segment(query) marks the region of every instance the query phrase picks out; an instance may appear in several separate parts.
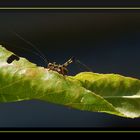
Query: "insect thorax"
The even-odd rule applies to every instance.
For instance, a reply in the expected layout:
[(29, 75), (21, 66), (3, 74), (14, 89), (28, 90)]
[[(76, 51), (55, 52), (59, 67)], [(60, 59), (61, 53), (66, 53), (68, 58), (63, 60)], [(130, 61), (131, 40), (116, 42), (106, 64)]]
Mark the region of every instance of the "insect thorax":
[(68, 71), (68, 70), (65, 65), (56, 64), (56, 62), (52, 63), (49, 63), (47, 67), (49, 70), (52, 70), (57, 72), (63, 75), (67, 75)]

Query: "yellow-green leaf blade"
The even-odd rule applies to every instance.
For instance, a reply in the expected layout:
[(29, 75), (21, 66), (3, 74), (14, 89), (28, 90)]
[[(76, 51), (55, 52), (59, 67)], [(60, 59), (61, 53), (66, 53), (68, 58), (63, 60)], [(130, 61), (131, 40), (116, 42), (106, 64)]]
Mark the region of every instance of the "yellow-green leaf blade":
[(99, 74), (90, 72), (86, 72), (80, 73), (75, 76), (64, 76), (54, 71), (50, 71), (45, 68), (36, 66), (36, 65), (21, 57), (19, 61), (16, 60), (9, 64), (7, 62), (7, 58), (14, 53), (7, 50), (3, 47), (0, 47), (0, 102), (11, 102), (36, 99), (46, 101), (52, 103), (58, 104), (77, 109), (82, 110), (89, 111), (104, 112), (120, 116), (133, 118), (140, 116), (140, 104), (139, 100), (140, 90), (140, 80), (137, 79), (114, 74)]

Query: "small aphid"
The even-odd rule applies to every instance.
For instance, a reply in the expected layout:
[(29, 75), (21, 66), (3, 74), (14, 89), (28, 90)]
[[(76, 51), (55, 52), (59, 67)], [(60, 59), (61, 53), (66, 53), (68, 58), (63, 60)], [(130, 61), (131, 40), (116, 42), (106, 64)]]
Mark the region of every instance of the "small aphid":
[(9, 64), (13, 62), (14, 60), (19, 61), (19, 59), (20, 59), (17, 55), (13, 54), (7, 58), (7, 63)]

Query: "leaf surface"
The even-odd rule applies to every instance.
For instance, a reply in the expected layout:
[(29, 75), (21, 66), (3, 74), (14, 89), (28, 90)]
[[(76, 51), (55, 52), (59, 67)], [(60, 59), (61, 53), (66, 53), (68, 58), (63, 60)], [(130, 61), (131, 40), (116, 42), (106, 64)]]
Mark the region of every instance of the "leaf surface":
[(116, 74), (101, 74), (90, 72), (83, 72), (78, 74), (74, 76), (64, 76), (54, 71), (50, 71), (46, 68), (37, 66), (24, 58), (20, 57), (19, 61), (14, 60), (12, 63), (8, 64), (7, 59), (14, 53), (5, 49), (4, 47), (0, 46), (0, 102), (13, 102), (26, 100), (30, 100), (34, 99), (46, 101), (52, 103), (63, 105), (71, 108), (88, 111), (99, 112), (104, 112), (120, 116), (125, 117), (133, 118), (140, 117), (140, 80), (134, 78), (126, 77)]

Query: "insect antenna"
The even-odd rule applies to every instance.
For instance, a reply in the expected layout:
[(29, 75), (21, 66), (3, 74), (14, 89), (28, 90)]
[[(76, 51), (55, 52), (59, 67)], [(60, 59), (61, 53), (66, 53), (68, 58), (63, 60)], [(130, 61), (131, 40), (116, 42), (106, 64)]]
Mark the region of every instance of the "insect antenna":
[(19, 38), (29, 45), (33, 47), (33, 48), (37, 51), (33, 53), (37, 55), (38, 53), (38, 57), (39, 56), (43, 59), (46, 64), (48, 63), (48, 60), (47, 60), (45, 55), (31, 42), (25, 39), (20, 35), (16, 32), (14, 30), (13, 33)]
[(63, 64), (63, 66), (67, 67), (68, 65), (72, 63), (72, 62), (77, 63), (84, 67), (85, 68), (89, 71), (92, 71), (89, 67), (79, 60), (73, 56), (74, 57), (71, 57), (68, 61)]
[(89, 71), (92, 72), (92, 69), (90, 68), (85, 64), (79, 60), (77, 59), (75, 59), (75, 63), (77, 63), (84, 67), (85, 68)]
[(38, 53), (32, 50), (25, 48), (20, 48), (15, 45), (11, 44), (13, 43), (4, 42), (6, 41), (2, 42), (0, 43), (2, 43), (13, 46), (18, 49), (21, 50), (23, 50), (31, 53), (41, 58), (45, 64), (46, 66), (46, 62), (44, 58), (45, 57), (41, 57), (43, 56)]

